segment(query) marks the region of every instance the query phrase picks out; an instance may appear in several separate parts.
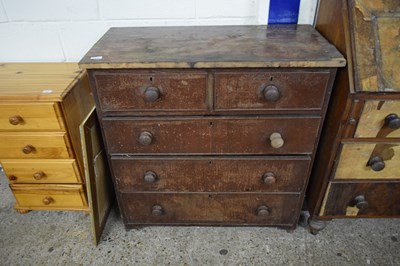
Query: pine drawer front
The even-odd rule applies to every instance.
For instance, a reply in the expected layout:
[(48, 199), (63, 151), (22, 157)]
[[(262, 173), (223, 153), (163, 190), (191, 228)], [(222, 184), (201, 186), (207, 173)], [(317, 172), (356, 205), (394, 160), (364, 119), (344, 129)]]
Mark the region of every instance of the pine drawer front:
[(237, 158), (225, 157), (197, 157), (193, 158), (181, 157), (164, 157), (160, 158), (140, 157), (126, 159), (122, 157), (111, 157), (118, 192), (139, 192), (143, 191), (154, 192), (188, 192), (192, 191), (205, 192), (274, 192), (278, 191), (285, 192), (299, 192), (303, 189), (305, 177), (308, 172), (310, 161), (308, 156), (302, 157), (241, 157)]
[(324, 199), (325, 203), (321, 209), (321, 215), (329, 216), (356, 217), (400, 217), (400, 182), (332, 182), (329, 186)]
[(346, 143), (342, 145), (342, 147), (338, 163), (334, 175), (334, 179), (400, 179), (400, 174), (399, 170), (400, 162), (400, 143), (394, 143), (388, 142), (386, 143)]
[(321, 110), (324, 102), (324, 97), (330, 77), (330, 72), (314, 72), (290, 70), (284, 71), (247, 71), (215, 72), (215, 107), (216, 111), (229, 110), (258, 110), (263, 111), (267, 110), (274, 111), (286, 111), (291, 110), (296, 111), (303, 110)]
[(11, 183), (29, 183), (33, 184), (38, 183), (82, 183), (79, 172), (76, 160), (74, 159), (4, 159), (0, 161)]
[(120, 111), (149, 112), (163, 114), (169, 111), (206, 111), (208, 107), (207, 103), (208, 99), (207, 86), (207, 73), (202, 71), (184, 71), (180, 72), (172, 71), (134, 71), (130, 72), (122, 71), (114, 72), (111, 71), (107, 72), (96, 72), (94, 75), (95, 82), (98, 89), (97, 92), (100, 106), (103, 111)]
[(56, 103), (24, 103), (0, 103), (0, 131), (4, 130), (7, 131), (58, 131), (65, 129), (62, 118), (60, 115), (61, 109), (60, 111)]
[[(129, 118), (111, 119), (105, 118), (103, 121), (105, 136), (107, 140), (109, 154), (179, 154), (183, 153), (190, 154), (211, 154), (215, 153), (222, 154), (312, 154), (315, 144), (320, 121), (320, 117), (260, 117), (254, 118), (240, 117), (218, 118), (213, 117), (207, 118), (192, 117), (182, 118), (156, 119), (137, 119)], [(274, 147), (271, 139), (275, 132), (281, 140), (281, 147)]]
[(400, 138), (400, 100), (380, 100), (382, 101), (374, 100), (370, 100), (365, 102), (363, 110), (355, 133), (355, 137), (360, 138), (364, 137), (375, 138)]
[(50, 184), (34, 185), (12, 184), (10, 186), (13, 192), (17, 202), (17, 208), (21, 209), (25, 208), (31, 210), (40, 209), (53, 210), (51, 209), (68, 210), (83, 210), (87, 209), (87, 200), (82, 185), (56, 185)]
[(24, 159), (29, 158), (67, 158), (73, 158), (69, 152), (67, 146), (68, 141), (66, 133), (62, 132), (21, 133), (15, 132), (12, 133), (0, 132), (0, 158), (20, 158)]
[(297, 218), (297, 211), (299, 200), (299, 194), (226, 194), (222, 193), (214, 194), (199, 194), (195, 193), (191, 194), (182, 194), (164, 193), (160, 194), (148, 193), (120, 193), (122, 202), (127, 220), (127, 224), (200, 224), (239, 224), (244, 225), (248, 224), (259, 225), (290, 225), (294, 224)]

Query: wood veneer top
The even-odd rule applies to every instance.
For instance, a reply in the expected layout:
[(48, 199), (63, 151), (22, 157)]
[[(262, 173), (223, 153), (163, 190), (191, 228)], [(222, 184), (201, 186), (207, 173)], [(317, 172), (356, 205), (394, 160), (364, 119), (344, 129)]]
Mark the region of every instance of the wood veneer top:
[(111, 28), (89, 51), (80, 62), (80, 67), (92, 69), (111, 68), (220, 68), (245, 67), (340, 67), (345, 65), (346, 61), (333, 45), (329, 44), (311, 25), (269, 25), (267, 26), (201, 26), (179, 27)]

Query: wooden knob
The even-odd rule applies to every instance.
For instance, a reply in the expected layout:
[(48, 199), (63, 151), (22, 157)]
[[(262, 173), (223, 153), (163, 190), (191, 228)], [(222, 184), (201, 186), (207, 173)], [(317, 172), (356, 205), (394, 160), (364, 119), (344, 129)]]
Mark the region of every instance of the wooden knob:
[(146, 102), (153, 102), (157, 101), (160, 97), (160, 90), (156, 87), (149, 87), (145, 89), (144, 96)]
[(385, 163), (382, 157), (378, 155), (375, 155), (371, 157), (367, 165), (371, 167), (373, 171), (380, 171), (384, 169), (385, 167)]
[(44, 197), (46, 198), (42, 198), (44, 199), (42, 200), (45, 205), (48, 205), (54, 202), (54, 199), (52, 197), (48, 196)]
[(8, 177), (10, 181), (16, 181), (17, 179), (18, 178), (14, 175), (9, 175)]
[(271, 145), (273, 148), (281, 148), (284, 144), (284, 140), (282, 138), (280, 133), (275, 132), (270, 135), (270, 139)]
[(153, 135), (149, 132), (148, 131), (144, 131), (140, 133), (138, 140), (140, 144), (145, 145), (149, 145), (151, 144), (153, 139)]
[(23, 153), (28, 154), (35, 152), (36, 150), (34, 146), (27, 144), (29, 145), (27, 145), (22, 149)]
[(156, 173), (152, 171), (149, 171), (145, 172), (145, 173), (143, 177), (144, 181), (148, 183), (153, 183), (157, 181), (158, 177)]
[(257, 209), (257, 215), (262, 217), (266, 217), (270, 215), (270, 212), (268, 207), (264, 205), (260, 206)]
[(385, 123), (389, 128), (394, 129), (399, 129), (400, 127), (400, 119), (397, 114), (391, 113), (385, 117)]
[(20, 116), (18, 115), (16, 115), (9, 118), (9, 120), (10, 124), (15, 125), (21, 124), (23, 122), (23, 118)]
[(357, 196), (354, 199), (355, 206), (359, 209), (363, 209), (368, 208), (369, 205), (365, 198), (365, 196), (361, 195)]
[(160, 216), (164, 214), (164, 211), (162, 206), (158, 205), (155, 205), (153, 206), (151, 211), (152, 215), (156, 216)]
[(40, 180), (46, 176), (44, 172), (43, 171), (39, 171), (33, 174), (34, 179), (39, 180)]
[(267, 101), (274, 102), (275, 102), (280, 99), (280, 94), (279, 90), (276, 86), (272, 85), (268, 85), (263, 89), (263, 93), (264, 97)]
[(263, 175), (262, 179), (265, 184), (272, 184), (276, 182), (276, 178), (275, 174), (271, 172), (268, 172)]

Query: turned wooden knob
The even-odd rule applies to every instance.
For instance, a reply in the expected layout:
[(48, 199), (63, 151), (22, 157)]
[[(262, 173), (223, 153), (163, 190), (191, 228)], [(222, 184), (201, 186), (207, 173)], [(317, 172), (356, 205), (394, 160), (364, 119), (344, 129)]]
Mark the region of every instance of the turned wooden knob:
[(156, 87), (149, 87), (145, 89), (144, 93), (144, 97), (146, 102), (153, 102), (157, 101), (160, 97), (160, 90)]
[(263, 89), (263, 93), (264, 97), (267, 101), (274, 102), (280, 99), (280, 93), (278, 88), (274, 85), (268, 85)]
[(269, 216), (270, 214), (269, 208), (267, 206), (263, 205), (261, 207), (260, 205), (257, 209), (257, 215), (263, 217)]
[(140, 133), (138, 140), (140, 144), (145, 145), (149, 145), (151, 144), (153, 139), (153, 135), (149, 132), (148, 131), (144, 131)]
[(158, 205), (155, 205), (153, 206), (151, 211), (152, 215), (156, 216), (160, 216), (164, 214), (164, 211), (162, 206)]
[(40, 180), (46, 176), (44, 172), (43, 171), (39, 171), (33, 174), (34, 179), (39, 180)]
[(368, 166), (369, 166), (375, 171), (380, 171), (384, 169), (385, 167), (385, 163), (382, 157), (378, 155), (373, 155), (368, 162)]
[(42, 198), (44, 199), (42, 200), (45, 205), (48, 205), (54, 202), (54, 199), (52, 197), (48, 196), (44, 197), (46, 198)]
[(152, 171), (149, 171), (145, 172), (145, 173), (143, 177), (144, 181), (148, 183), (153, 183), (157, 181), (158, 177), (156, 173)]
[(354, 199), (355, 206), (359, 209), (363, 209), (368, 208), (369, 205), (365, 198), (365, 196), (361, 195), (357, 196)]
[(394, 129), (399, 129), (400, 127), (400, 119), (397, 114), (391, 113), (385, 117), (385, 123), (389, 128)]
[(27, 145), (22, 149), (23, 153), (28, 154), (32, 153), (36, 151), (35, 147), (29, 144)]
[(273, 148), (281, 148), (284, 144), (284, 139), (283, 141), (282, 137), (280, 133), (275, 132), (270, 135), (270, 139), (271, 145)]
[(263, 175), (262, 179), (265, 184), (272, 184), (276, 182), (276, 178), (275, 174), (271, 172), (268, 172)]
[(9, 120), (10, 124), (15, 125), (21, 124), (23, 122), (23, 118), (20, 116), (18, 115), (16, 115), (9, 118)]
[(8, 177), (10, 181), (14, 181), (18, 179), (17, 178), (15, 175), (9, 175)]

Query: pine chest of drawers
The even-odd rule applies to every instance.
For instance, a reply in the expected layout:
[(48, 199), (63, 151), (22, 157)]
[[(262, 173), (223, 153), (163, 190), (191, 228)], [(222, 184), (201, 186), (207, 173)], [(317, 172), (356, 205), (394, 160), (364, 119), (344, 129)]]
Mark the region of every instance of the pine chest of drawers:
[(175, 224), (218, 225), (272, 225), (293, 228), (297, 223), (308, 178), (337, 67), (343, 66), (345, 62), (341, 55), (310, 26), (222, 26), (216, 27), (114, 28), (110, 29), (81, 60), (80, 66), (88, 71), (111, 167), (112, 175), (123, 220), (127, 228), (138, 225)]

